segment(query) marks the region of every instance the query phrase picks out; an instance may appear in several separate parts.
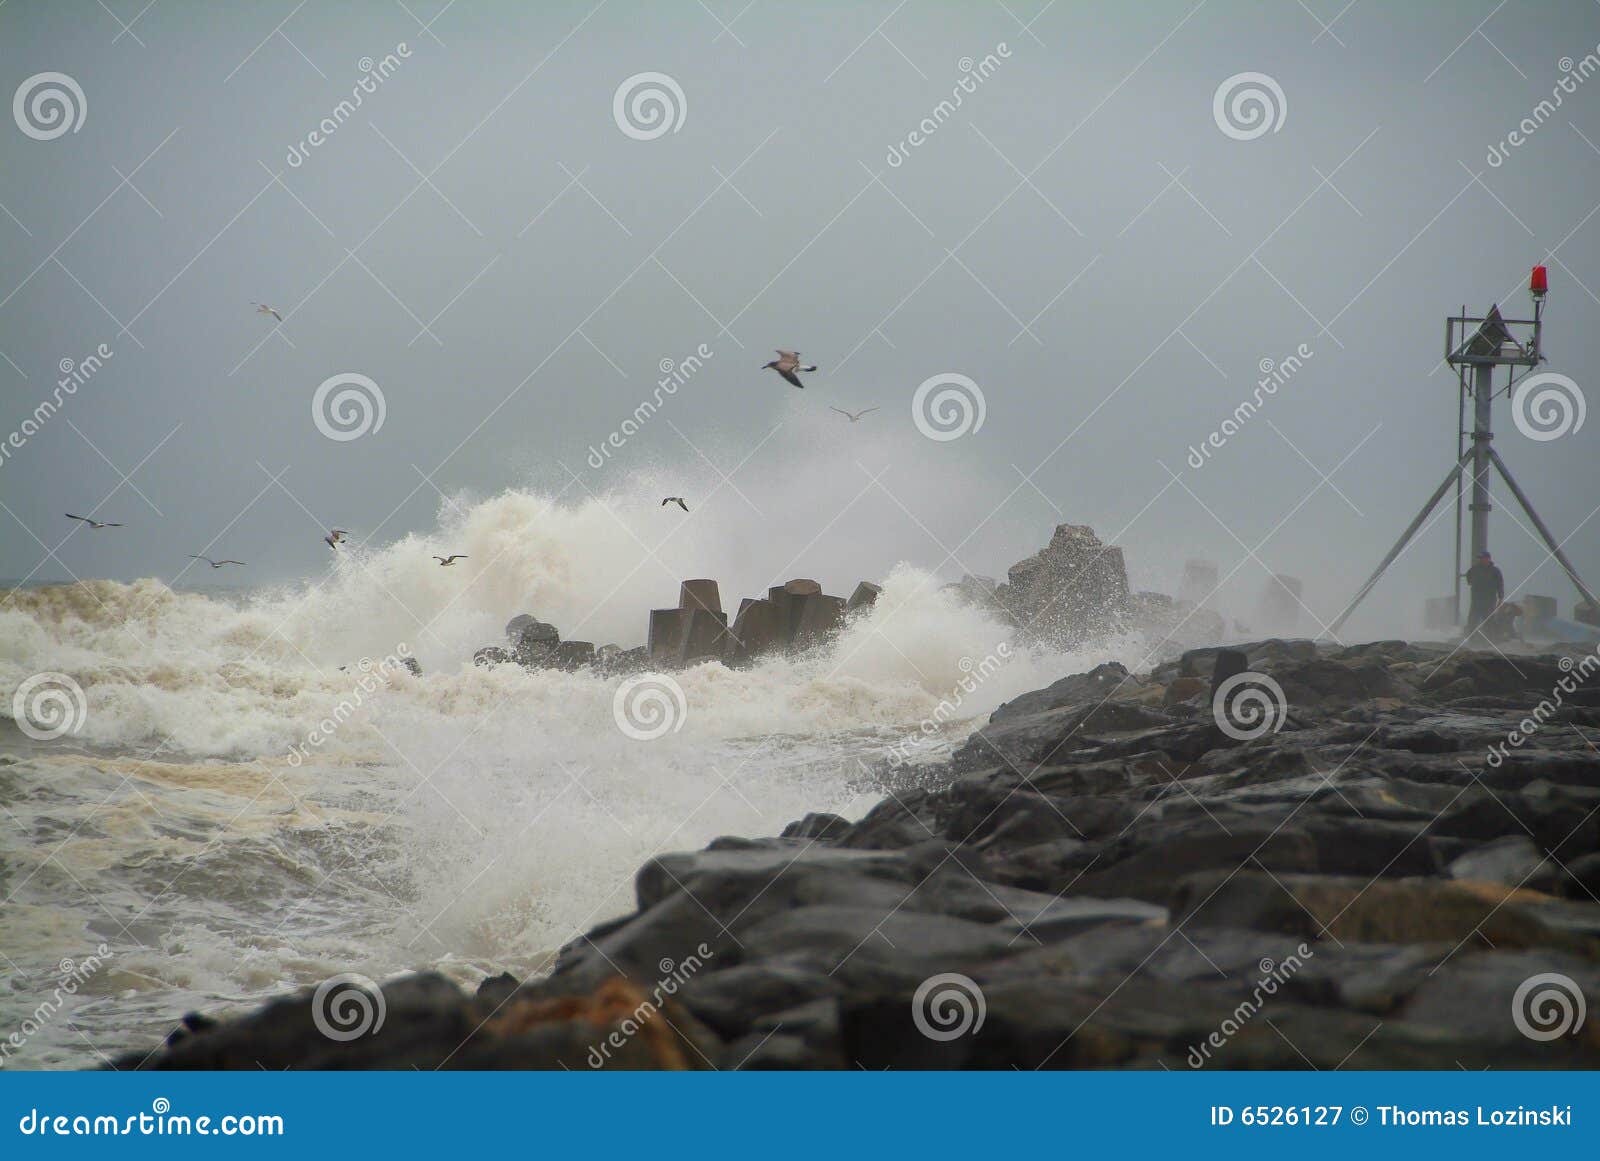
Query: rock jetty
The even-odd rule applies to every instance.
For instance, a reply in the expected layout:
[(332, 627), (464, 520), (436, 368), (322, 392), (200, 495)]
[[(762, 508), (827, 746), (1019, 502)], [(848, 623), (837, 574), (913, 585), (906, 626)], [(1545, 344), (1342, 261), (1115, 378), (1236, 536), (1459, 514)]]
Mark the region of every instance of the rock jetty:
[[(355, 1034), (326, 1035), (328, 988), (304, 991), (222, 1024), (194, 1016), (155, 1054), (118, 1063), (149, 1068), (944, 1068), (1503, 1069), (1600, 1067), (1600, 656), (1576, 651), (1513, 658), (1388, 641), (1346, 647), (1274, 639), (1232, 649), (1196, 649), (1141, 675), (1109, 663), (1012, 700), (942, 765), (896, 781), (861, 820), (811, 814), (772, 837), (718, 839), (701, 851), (659, 855), (637, 871), (634, 911), (575, 938), (540, 979), (489, 978), (472, 995), (431, 974), (392, 980), (366, 998), (384, 1017)], [(707, 648), (722, 623), (711, 591), (685, 587), (673, 649)], [(774, 619), (793, 636), (828, 623), (800, 613), (819, 592), (783, 586), (752, 619), (748, 601), (734, 625)]]

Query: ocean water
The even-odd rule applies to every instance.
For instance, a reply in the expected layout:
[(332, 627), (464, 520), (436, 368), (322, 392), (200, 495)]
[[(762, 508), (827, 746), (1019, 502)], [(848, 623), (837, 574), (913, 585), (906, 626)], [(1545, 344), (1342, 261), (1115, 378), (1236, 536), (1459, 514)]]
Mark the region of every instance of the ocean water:
[[(696, 848), (720, 834), (771, 835), (812, 809), (858, 817), (882, 796), (888, 748), (917, 736), (943, 699), (961, 705), (918, 753), (937, 761), (1003, 700), (1134, 650), (1115, 647), (1048, 657), (1008, 643), (1009, 630), (943, 593), (933, 576), (903, 564), (889, 573), (878, 607), (852, 621), (832, 648), (736, 671), (711, 663), (670, 675), (683, 695), (656, 703), (668, 727), (653, 739), (616, 706), (623, 678), (470, 664), (474, 649), (500, 640), (509, 617), (530, 610), (571, 636), (636, 645), (659, 577), (630, 581), (639, 553), (589, 504), (566, 508), (544, 495), (515, 491), (455, 510), (438, 534), (344, 554), (315, 582), (261, 591), (176, 591), (157, 579), (17, 589), (0, 604), (0, 957), (0, 1040), (20, 1029), (23, 1044), (4, 1053), (6, 1068), (92, 1067), (125, 1050), (155, 1046), (183, 1011), (223, 1012), (348, 971), (380, 979), (409, 969), (439, 969), (466, 985), (505, 969), (521, 977), (544, 970), (562, 942), (631, 908), (633, 872), (654, 852)], [(69, 734), (37, 741), (18, 728), (11, 692), (41, 672), (67, 674), (84, 692)], [(380, 662), (404, 647), (421, 661), (422, 677)], [(467, 552), (469, 559), (446, 571), (433, 565), (430, 551)], [(981, 683), (969, 674), (987, 656), (1003, 662)]]

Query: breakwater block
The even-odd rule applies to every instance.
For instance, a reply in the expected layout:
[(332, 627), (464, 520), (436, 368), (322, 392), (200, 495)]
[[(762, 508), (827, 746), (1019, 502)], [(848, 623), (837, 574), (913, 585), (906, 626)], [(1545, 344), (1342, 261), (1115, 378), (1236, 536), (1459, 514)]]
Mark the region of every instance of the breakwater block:
[(1526, 628), (1533, 628), (1544, 624), (1558, 615), (1558, 604), (1556, 598), (1533, 595), (1524, 595), (1521, 600)]
[(748, 664), (758, 656), (781, 647), (783, 640), (780, 630), (777, 609), (770, 600), (746, 598), (743, 602), (730, 634), (728, 657), (731, 663), (741, 665)]
[(680, 611), (685, 621), (677, 662), (682, 665), (708, 659), (718, 659), (723, 656), (727, 633), (727, 619), (725, 613), (697, 607)]
[(647, 651), (652, 663), (668, 664), (675, 663), (680, 652), (688, 618), (682, 609), (653, 609), (650, 614), (647, 642)]
[(708, 612), (719, 613), (723, 612), (717, 581), (709, 579), (683, 580), (680, 587), (679, 608), (685, 610), (702, 609)]
[(871, 582), (863, 581), (858, 584), (847, 603), (846, 610), (852, 612), (861, 608), (869, 608), (875, 605), (876, 601), (882, 590), (881, 586)]
[(794, 624), (795, 628), (791, 643), (795, 648), (804, 648), (822, 644), (836, 633), (842, 625), (846, 602), (841, 598), (819, 593), (807, 595), (797, 602)]

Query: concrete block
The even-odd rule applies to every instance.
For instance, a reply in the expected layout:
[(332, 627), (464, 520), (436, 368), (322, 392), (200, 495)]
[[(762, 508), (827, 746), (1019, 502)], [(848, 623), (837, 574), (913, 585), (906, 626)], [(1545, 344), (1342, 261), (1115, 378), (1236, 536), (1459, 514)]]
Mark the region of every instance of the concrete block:
[(1292, 634), (1298, 624), (1302, 610), (1300, 600), (1303, 588), (1301, 580), (1295, 577), (1278, 574), (1269, 578), (1259, 600), (1257, 617), (1264, 631), (1276, 635)]
[(696, 608), (680, 611), (686, 620), (676, 663), (684, 665), (707, 659), (719, 659), (723, 656), (727, 632), (727, 617), (719, 610), (714, 612), (703, 608)]
[(769, 599), (745, 599), (730, 633), (731, 640), (726, 655), (732, 664), (747, 665), (762, 656), (782, 649), (786, 642), (781, 632), (777, 608)]
[(1218, 581), (1219, 573), (1217, 565), (1208, 561), (1197, 559), (1191, 559), (1185, 562), (1184, 572), (1178, 595), (1179, 599), (1201, 605), (1213, 597)]
[(1424, 616), (1424, 627), (1429, 630), (1446, 632), (1453, 631), (1459, 625), (1459, 609), (1457, 597), (1452, 595), (1445, 597), (1428, 598), (1425, 603)]
[(562, 641), (555, 647), (554, 664), (559, 668), (566, 670), (574, 670), (592, 664), (595, 658), (595, 647), (592, 642), (578, 641)]
[(650, 613), (647, 649), (651, 662), (664, 665), (675, 664), (680, 653), (684, 634), (686, 630), (689, 614), (682, 609), (654, 609)]
[(1524, 628), (1535, 628), (1556, 617), (1558, 613), (1558, 603), (1555, 598), (1535, 595), (1524, 595), (1520, 600), (1524, 616)]
[(679, 607), (684, 610), (703, 609), (709, 612), (718, 613), (722, 612), (718, 585), (715, 580), (704, 579), (683, 580), (680, 589)]
[[(873, 607), (882, 590), (881, 586), (871, 582), (861, 581), (857, 586), (848, 601), (846, 607), (847, 611), (854, 611), (861, 608)], [(992, 582), (990, 588), (991, 593), (993, 587)]]
[(841, 598), (818, 593), (804, 596), (792, 612), (794, 629), (791, 639), (794, 648), (809, 648), (829, 640), (841, 628), (846, 602)]

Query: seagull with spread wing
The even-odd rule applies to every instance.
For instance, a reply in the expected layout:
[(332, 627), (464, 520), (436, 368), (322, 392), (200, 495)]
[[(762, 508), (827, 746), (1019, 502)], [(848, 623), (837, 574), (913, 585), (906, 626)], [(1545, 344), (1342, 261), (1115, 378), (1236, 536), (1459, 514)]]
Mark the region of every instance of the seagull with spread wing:
[(265, 304), (259, 303), (252, 303), (257, 307), (257, 313), (270, 315), (282, 324), (283, 319), (280, 313), (275, 309)]
[(778, 359), (765, 364), (762, 369), (774, 369), (788, 382), (795, 387), (803, 389), (804, 385), (798, 377), (797, 372), (815, 372), (818, 368), (814, 365), (801, 365), (799, 352), (777, 349)]
[(327, 536), (324, 537), (324, 542), (328, 544), (330, 549), (337, 550), (339, 545), (344, 539), (350, 535), (346, 530), (332, 529)]
[(83, 522), (92, 529), (97, 530), (108, 528), (115, 528), (124, 526), (120, 523), (112, 522), (100, 522), (91, 518), (67, 513), (66, 516), (71, 519)]
[(684, 498), (676, 496), (665, 497), (661, 502), (661, 506), (666, 506), (675, 502), (684, 512), (688, 512), (689, 509)]
[(467, 559), (466, 554), (453, 554), (447, 557), (435, 555), (433, 557), (441, 567), (448, 567), (453, 566), (456, 561), (462, 559)]
[(243, 566), (246, 562), (230, 559), (212, 560), (211, 558), (201, 555), (189, 554), (191, 559), (195, 559), (202, 560), (209, 564), (213, 569), (217, 569), (227, 565), (236, 565)]
[(830, 407), (830, 409), (835, 411), (842, 415), (846, 416), (852, 423), (858, 422), (865, 415), (880, 409), (879, 407), (873, 407), (854, 413), (835, 407)]

